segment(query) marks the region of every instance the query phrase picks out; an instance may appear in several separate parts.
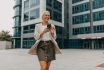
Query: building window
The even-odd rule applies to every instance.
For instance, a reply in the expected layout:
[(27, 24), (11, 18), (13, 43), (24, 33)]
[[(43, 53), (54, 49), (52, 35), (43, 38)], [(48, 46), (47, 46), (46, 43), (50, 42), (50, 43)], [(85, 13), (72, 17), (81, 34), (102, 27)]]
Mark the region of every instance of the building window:
[(85, 32), (86, 33), (90, 33), (90, 27), (86, 27), (84, 28)]
[(54, 1), (53, 6), (54, 4), (54, 9), (60, 11), (62, 11), (62, 3), (58, 2), (59, 1)]
[(90, 15), (88, 14), (85, 14), (83, 15), (74, 16), (73, 19), (73, 24), (78, 24), (82, 23), (89, 22)]
[(32, 33), (34, 32), (35, 27), (34, 23), (33, 25), (30, 25), (29, 30), (30, 28), (29, 32)]
[(62, 27), (58, 26), (56, 26), (56, 30), (57, 34), (62, 34)]
[(23, 29), (23, 33), (28, 33), (29, 27), (30, 26), (24, 26)]
[(40, 8), (36, 9), (35, 9), (31, 11), (30, 12), (30, 20), (36, 19), (39, 18), (39, 13), (40, 15), (39, 11), (40, 13), (39, 9)]
[(35, 42), (34, 38), (23, 38), (23, 48), (31, 48), (31, 47)]
[(93, 15), (93, 20), (95, 21), (104, 20), (104, 10), (102, 11), (94, 12)]
[(52, 0), (46, 0), (46, 4), (49, 6), (52, 6)]
[(14, 30), (14, 35), (15, 37), (19, 37), (21, 34), (21, 28), (19, 27), (15, 27)]
[(24, 1), (24, 10), (25, 10), (29, 8), (29, 0), (25, 0), (27, 1)]
[(15, 8), (15, 15), (20, 15), (20, 10), (19, 6)]
[(90, 27), (81, 27), (79, 28), (73, 28), (73, 35), (83, 34), (87, 34), (90, 33)]
[[(77, 24), (89, 22), (90, 20), (90, 14), (85, 14), (83, 15), (73, 16), (73, 24)], [(103, 11), (93, 12), (93, 21), (97, 21), (104, 20), (104, 9)]]
[(95, 9), (99, 8), (104, 7), (104, 0), (94, 0), (93, 3), (93, 8)]
[(85, 1), (83, 0), (72, 0), (72, 3), (76, 3), (81, 1)]
[(62, 14), (54, 11), (53, 16), (53, 20), (60, 22), (62, 22)]
[(20, 21), (19, 17), (15, 17), (15, 26), (20, 26), (20, 23), (21, 19)]
[(76, 13), (87, 11), (89, 10), (89, 2), (81, 4), (80, 4), (72, 7), (72, 10), (73, 14)]
[(46, 0), (46, 4), (47, 2), (46, 6), (47, 4), (46, 9), (46, 10), (50, 11), (51, 17), (50, 15), (50, 19), (54, 20), (55, 21), (62, 22), (62, 3), (56, 0)]
[(28, 21), (29, 19), (29, 12), (25, 13), (24, 14), (24, 21)]
[(33, 33), (35, 28), (35, 24), (31, 24), (33, 25), (25, 26), (23, 27), (23, 31), (24, 35), (26, 33)]
[(40, 1), (41, 0), (30, 0), (30, 7), (35, 7), (33, 6), (39, 5)]
[(99, 33), (104, 32), (104, 25), (97, 25), (99, 26), (94, 26), (94, 33)]
[(15, 0), (15, 5), (19, 5), (21, 1), (19, 0)]

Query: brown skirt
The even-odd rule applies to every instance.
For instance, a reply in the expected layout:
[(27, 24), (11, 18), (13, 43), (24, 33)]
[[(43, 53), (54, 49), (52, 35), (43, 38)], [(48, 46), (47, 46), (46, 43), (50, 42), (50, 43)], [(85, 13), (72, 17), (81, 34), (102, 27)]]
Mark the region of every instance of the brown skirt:
[(54, 45), (52, 41), (40, 41), (37, 47), (37, 54), (39, 61), (47, 61), (56, 60), (55, 53), (55, 49)]

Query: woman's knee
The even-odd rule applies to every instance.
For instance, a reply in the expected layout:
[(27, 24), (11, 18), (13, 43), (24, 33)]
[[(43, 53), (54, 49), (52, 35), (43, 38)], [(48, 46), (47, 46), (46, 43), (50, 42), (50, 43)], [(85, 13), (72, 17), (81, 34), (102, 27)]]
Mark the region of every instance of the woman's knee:
[(47, 70), (47, 66), (45, 65), (41, 67), (41, 70)]

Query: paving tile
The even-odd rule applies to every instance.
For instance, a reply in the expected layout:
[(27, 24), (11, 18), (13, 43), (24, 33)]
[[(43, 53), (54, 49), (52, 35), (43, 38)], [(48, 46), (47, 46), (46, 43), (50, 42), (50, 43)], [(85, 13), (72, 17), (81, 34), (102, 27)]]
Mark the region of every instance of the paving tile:
[[(104, 50), (97, 50), (81, 49), (61, 49), (62, 53), (63, 54), (60, 54), (56, 55), (56, 60), (51, 63), (51, 65), (50, 70), (104, 70), (104, 68), (100, 66), (104, 66)], [(39, 62), (38, 61), (37, 56), (32, 55), (28, 54), (28, 50), (30, 49), (10, 49), (8, 50), (0, 50), (0, 70), (40, 70)]]

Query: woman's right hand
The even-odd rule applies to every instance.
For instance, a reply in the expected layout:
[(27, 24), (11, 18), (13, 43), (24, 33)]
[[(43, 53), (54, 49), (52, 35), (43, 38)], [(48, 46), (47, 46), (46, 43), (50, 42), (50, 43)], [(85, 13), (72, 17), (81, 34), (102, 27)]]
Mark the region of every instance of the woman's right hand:
[(40, 38), (43, 38), (41, 37), (45, 34), (43, 33), (49, 32), (49, 29), (47, 28), (46, 27), (40, 35)]
[(50, 29), (46, 28), (43, 30), (43, 34), (47, 32), (49, 32), (49, 30)]

